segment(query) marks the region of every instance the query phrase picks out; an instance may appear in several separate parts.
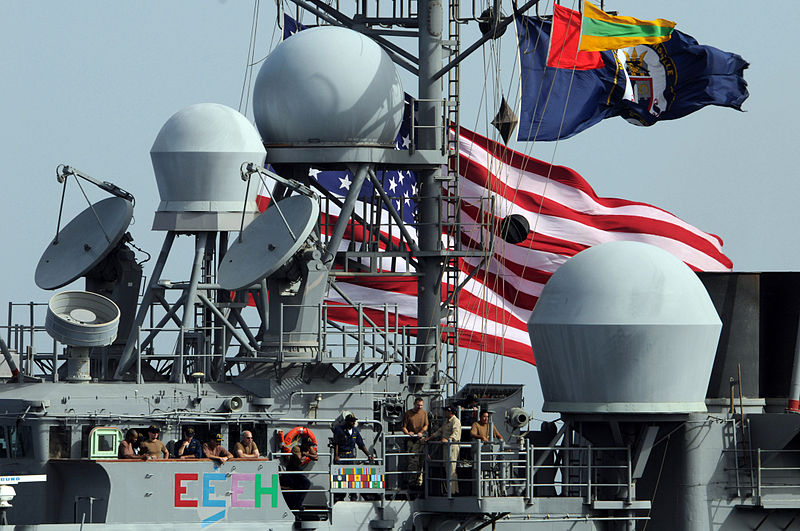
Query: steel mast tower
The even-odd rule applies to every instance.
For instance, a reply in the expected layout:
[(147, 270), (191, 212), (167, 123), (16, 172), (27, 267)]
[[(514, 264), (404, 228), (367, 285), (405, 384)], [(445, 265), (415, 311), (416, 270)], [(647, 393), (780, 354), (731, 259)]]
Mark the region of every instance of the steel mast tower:
[[(441, 233), (441, 168), (420, 170), (418, 180), (421, 184), (418, 206), (419, 220), (418, 236), (420, 249), (418, 287), (418, 321), (419, 331), (416, 358), (421, 373), (416, 381), (418, 385), (429, 386), (438, 380), (436, 374), (440, 360), (441, 346), (440, 322), (441, 318), (441, 284), (444, 272)], [(442, 67), (442, 48), (443, 8), (440, 0), (419, 0), (419, 23), (419, 149), (443, 152), (443, 124), (441, 104), (442, 100), (442, 82), (433, 75)]]

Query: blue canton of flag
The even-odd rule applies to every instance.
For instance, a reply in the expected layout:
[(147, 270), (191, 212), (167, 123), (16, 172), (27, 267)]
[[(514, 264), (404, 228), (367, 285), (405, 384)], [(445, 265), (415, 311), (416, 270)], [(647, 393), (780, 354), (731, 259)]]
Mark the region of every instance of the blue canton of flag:
[[(406, 223), (414, 223), (416, 210), (416, 199), (418, 192), (415, 172), (405, 170), (381, 170), (376, 172), (376, 176), (383, 186), (395, 209)], [(335, 195), (343, 197), (348, 193), (354, 177), (350, 171), (330, 170), (323, 171), (312, 167), (309, 171), (309, 177), (313, 178), (326, 189)], [(411, 97), (406, 93), (405, 98), (405, 108), (402, 123), (395, 141), (395, 148), (399, 150), (408, 150), (411, 144)], [(287, 39), (299, 31), (307, 28), (284, 13), (283, 39)], [(362, 200), (371, 201), (375, 193), (371, 180), (366, 180), (362, 186), (358, 197)]]

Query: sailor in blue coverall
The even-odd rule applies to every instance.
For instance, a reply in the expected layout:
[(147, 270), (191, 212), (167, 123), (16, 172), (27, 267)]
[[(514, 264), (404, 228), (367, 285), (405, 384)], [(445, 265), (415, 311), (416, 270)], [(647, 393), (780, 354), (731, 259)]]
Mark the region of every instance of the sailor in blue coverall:
[(357, 420), (354, 415), (350, 414), (345, 418), (345, 426), (338, 426), (333, 430), (334, 448), (334, 462), (339, 463), (341, 459), (355, 459), (357, 456), (356, 448), (360, 448), (367, 456), (370, 461), (373, 461), (373, 456), (370, 454), (365, 445), (359, 431), (355, 426)]

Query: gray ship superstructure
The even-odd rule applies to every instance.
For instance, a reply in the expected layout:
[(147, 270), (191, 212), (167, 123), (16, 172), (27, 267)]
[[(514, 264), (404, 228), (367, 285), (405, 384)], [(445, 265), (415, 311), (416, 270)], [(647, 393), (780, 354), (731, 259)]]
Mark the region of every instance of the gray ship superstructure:
[[(509, 238), (489, 222), (481, 226), (484, 250), (460, 246), (456, 142), (448, 131), (459, 126), (459, 63), (464, 56), (499, 34), (512, 20), (495, 9), (465, 14), (456, 0), (446, 6), (430, 0), (388, 7), (359, 3), (351, 17), (318, 0), (296, 2), (327, 25), (302, 31), (274, 49), (260, 68), (253, 95), (255, 127), (240, 112), (219, 104), (189, 102), (166, 122), (154, 141), (151, 156), (160, 199), (152, 228), (165, 236), (146, 278), (129, 227), (135, 204), (133, 194), (70, 166), (59, 166), (57, 179), (66, 187), (93, 185), (113, 196), (95, 203), (63, 225), (45, 249), (34, 277), (38, 287), (57, 291), (47, 304), (10, 304), (8, 324), (0, 344), (7, 371), (0, 395), (0, 515), (8, 525), (48, 528), (97, 528), (358, 529), (791, 529), (800, 510), (798, 321), (800, 283), (796, 274), (697, 274), (666, 252), (637, 242), (604, 244), (578, 254), (552, 276), (528, 323), (547, 409), (561, 418), (532, 431), (522, 385), (459, 381), (457, 259), (483, 257), (495, 238)], [(117, 448), (128, 428), (144, 432), (154, 424), (172, 454), (187, 427), (203, 442), (219, 434), (228, 449), (251, 431), (262, 457), (215, 462), (208, 459), (117, 460)], [(424, 397), (433, 429), (444, 421), (442, 407), (453, 406), (463, 425), (461, 441), (429, 440), (424, 447), (422, 488), (414, 488), (402, 418), (417, 396)], [(337, 280), (398, 275), (395, 264), (417, 284), (417, 324), (403, 324), (395, 301), (366, 309), (337, 286)], [(410, 222), (377, 176), (384, 170), (414, 171), (417, 177), (416, 217)], [(371, 457), (335, 461), (332, 430), (353, 414)], [(309, 168), (351, 171), (347, 195), (339, 198), (310, 178)], [(484, 443), (467, 436), (479, 409), (488, 409), (502, 438)], [(291, 451), (305, 437), (315, 443), (320, 460), (287, 470)], [(480, 21), (484, 36), (461, 54), (460, 27)], [(396, 150), (394, 142), (408, 104), (412, 113), (409, 150)], [(397, 66), (418, 75), (417, 99), (407, 104)], [(356, 206), (363, 183), (371, 182), (376, 209), (368, 215)], [(173, 251), (173, 242), (182, 237), (194, 241), (194, 254), (188, 261)], [(162, 278), (168, 260), (185, 266), (183, 279)], [(418, 40), (416, 55), (390, 41), (397, 35)], [(298, 494), (286, 479), (299, 473), (311, 483)], [(259, 215), (256, 198), (262, 186), (270, 203)], [(327, 317), (343, 309), (351, 313), (348, 325)], [(363, 237), (357, 246), (349, 235), (358, 228)], [(335, 291), (342, 303), (324, 302)], [(83, 277), (85, 290), (70, 286)]]

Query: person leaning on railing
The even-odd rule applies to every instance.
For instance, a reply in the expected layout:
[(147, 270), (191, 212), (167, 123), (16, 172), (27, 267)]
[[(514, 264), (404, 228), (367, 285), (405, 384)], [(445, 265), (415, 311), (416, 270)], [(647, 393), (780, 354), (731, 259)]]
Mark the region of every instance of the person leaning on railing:
[[(472, 424), (470, 434), (472, 438), (485, 442), (489, 442), (489, 412), (486, 410), (481, 410), (479, 421)], [(504, 440), (498, 431), (496, 426), (492, 425), (493, 433), (493, 439), (500, 441)]]
[(213, 438), (203, 445), (203, 455), (207, 458), (217, 462), (221, 465), (225, 463), (231, 456), (230, 452), (226, 448), (221, 445), (223, 438), (221, 434), (216, 434)]
[(133, 429), (129, 429), (126, 433), (123, 441), (120, 442), (118, 449), (118, 459), (125, 459), (146, 460), (148, 455), (142, 454), (137, 454), (134, 447), (134, 443), (138, 440), (138, 432)]
[(421, 396), (414, 399), (414, 405), (412, 409), (408, 410), (403, 417), (402, 428), (403, 433), (411, 438), (407, 441), (408, 463), (407, 469), (411, 474), (408, 480), (408, 484), (409, 488), (421, 488), (423, 481), (423, 463), (422, 458), (425, 442), (424, 437), (428, 430), (429, 426), (428, 414), (423, 408), (424, 400)]
[[(455, 409), (451, 406), (444, 407), (446, 418), (445, 422), (433, 433), (425, 439), (427, 441), (433, 438), (439, 438), (442, 443), (458, 443), (461, 439), (461, 422), (455, 414)], [(450, 481), (450, 493), (454, 494), (458, 493), (458, 482), (456, 469), (460, 449), (458, 444), (450, 444), (449, 452), (443, 452), (444, 457), (449, 455), (449, 461), (446, 466), (449, 471)]]
[(198, 440), (195, 437), (194, 428), (188, 427), (184, 431), (184, 439), (178, 443), (176, 452), (178, 459), (193, 459), (202, 457), (202, 447)]
[(158, 427), (152, 424), (147, 430), (148, 436), (146, 440), (140, 442), (140, 452), (147, 455), (147, 459), (158, 459), (160, 458), (169, 459), (169, 451), (161, 440), (158, 439), (160, 431)]
[(360, 448), (367, 456), (371, 463), (375, 458), (370, 454), (365, 445), (359, 431), (355, 426), (357, 420), (354, 415), (350, 414), (345, 419), (345, 426), (338, 426), (333, 430), (334, 448), (334, 462), (339, 463), (341, 459), (355, 459), (357, 456), (356, 447)]
[(260, 454), (259, 450), (253, 439), (252, 433), (248, 430), (242, 431), (242, 441), (235, 444), (233, 453), (235, 458), (259, 458)]

